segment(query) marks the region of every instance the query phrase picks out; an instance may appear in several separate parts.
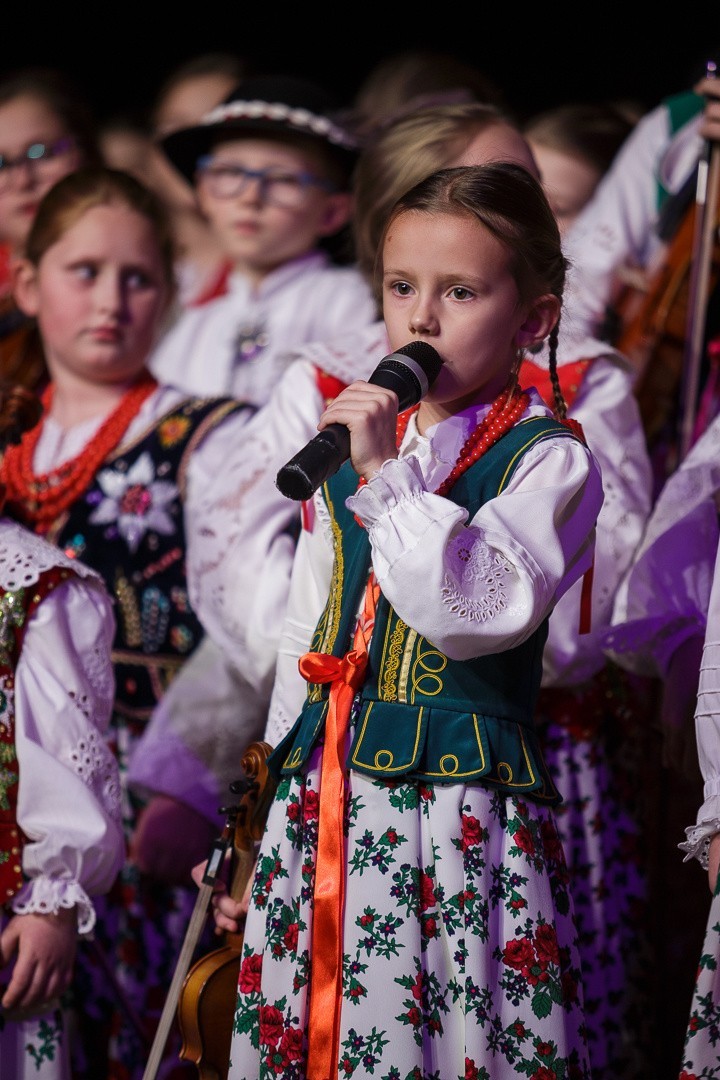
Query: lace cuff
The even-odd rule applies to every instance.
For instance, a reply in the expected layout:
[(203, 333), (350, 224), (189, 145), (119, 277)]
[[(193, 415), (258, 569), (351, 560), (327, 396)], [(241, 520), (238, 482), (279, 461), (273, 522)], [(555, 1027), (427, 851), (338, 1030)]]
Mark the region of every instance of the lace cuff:
[(15, 914), (55, 914), (62, 908), (77, 907), (78, 931), (80, 936), (88, 935), (93, 930), (96, 919), (95, 909), (89, 897), (77, 881), (62, 879), (54, 879), (41, 875), (25, 883), (10, 903)]
[(381, 517), (399, 503), (408, 500), (413, 500), (426, 493), (426, 489), (419, 464), (413, 454), (405, 458), (391, 459), (383, 463), (380, 469), (370, 481), (358, 489), (357, 493), (346, 500), (346, 506), (360, 517), (367, 528), (371, 528)]
[(708, 856), (710, 841), (720, 830), (720, 818), (715, 818), (684, 829), (687, 839), (678, 845), (679, 849), (686, 853), (682, 862), (687, 862), (693, 858), (697, 858), (703, 868), (707, 871), (709, 860)]

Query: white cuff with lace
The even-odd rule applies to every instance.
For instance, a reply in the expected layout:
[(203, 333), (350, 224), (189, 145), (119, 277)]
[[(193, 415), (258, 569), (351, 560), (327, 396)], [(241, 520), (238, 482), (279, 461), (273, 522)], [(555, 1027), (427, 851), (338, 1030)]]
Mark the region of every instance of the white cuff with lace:
[(96, 920), (95, 909), (88, 895), (79, 883), (73, 880), (60, 879), (39, 875), (24, 884), (11, 902), (12, 911), (17, 914), (56, 914), (62, 909), (77, 907), (78, 932), (80, 936), (88, 935), (93, 930)]

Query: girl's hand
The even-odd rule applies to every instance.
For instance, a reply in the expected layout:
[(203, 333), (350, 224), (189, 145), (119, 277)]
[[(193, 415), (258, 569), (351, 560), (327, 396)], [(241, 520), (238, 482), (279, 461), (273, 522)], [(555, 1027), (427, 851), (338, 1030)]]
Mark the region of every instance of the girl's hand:
[(10, 982), (0, 1002), (4, 1010), (35, 1008), (60, 996), (70, 986), (77, 945), (77, 919), (75, 907), (67, 909), (63, 908), (56, 914), (42, 914), (32, 913), (13, 916), (0, 936), (0, 949), (3, 964), (7, 963), (16, 955), (16, 959)]
[(398, 408), (398, 398), (394, 392), (367, 382), (357, 381), (352, 383), (333, 400), (322, 415), (318, 425), (319, 431), (333, 423), (343, 424), (349, 429), (351, 437), (351, 460), (356, 472), (367, 480), (371, 479), (386, 460), (398, 457), (396, 442), (396, 427)]
[[(218, 878), (214, 884), (211, 902), (215, 924), (215, 933), (219, 935), (224, 932), (237, 933), (241, 932), (248, 911), (256, 867), (255, 863), (240, 902), (228, 895), (226, 883)], [(194, 882), (200, 887), (207, 865), (207, 859), (193, 868), (191, 876)]]
[(720, 78), (704, 78), (699, 81), (694, 88), (695, 92), (706, 97), (706, 102), (700, 128), (700, 133), (703, 138), (714, 141), (720, 140)]

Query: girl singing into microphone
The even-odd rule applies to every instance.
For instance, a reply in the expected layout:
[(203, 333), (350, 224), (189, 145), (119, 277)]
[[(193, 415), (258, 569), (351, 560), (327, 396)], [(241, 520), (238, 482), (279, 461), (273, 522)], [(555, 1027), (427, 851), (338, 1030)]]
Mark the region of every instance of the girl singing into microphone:
[[(356, 380), (324, 411), (320, 427), (339, 422), (351, 431), (351, 458), (314, 494), (314, 523), (299, 539), (274, 694), (298, 718), (269, 761), (278, 781), (249, 896), (239, 904), (220, 888), (214, 898), (216, 927), (235, 931), (247, 910), (229, 1077), (490, 1077), (505, 1080), (520, 1074), (589, 1077), (580, 973), (568, 876), (552, 810), (561, 799), (548, 773), (532, 722), (549, 616), (558, 600), (592, 565), (596, 519), (603, 500), (599, 468), (577, 429), (568, 424), (553, 364), (566, 268), (555, 220), (538, 181), (520, 165), (496, 163), (441, 170), (415, 186), (395, 204), (383, 233), (377, 270), (387, 333), (395, 350), (411, 339), (433, 345), (444, 364), (421, 404), (398, 415), (394, 392)], [(520, 390), (516, 375), (525, 351), (548, 339), (558, 419), (536, 392)]]

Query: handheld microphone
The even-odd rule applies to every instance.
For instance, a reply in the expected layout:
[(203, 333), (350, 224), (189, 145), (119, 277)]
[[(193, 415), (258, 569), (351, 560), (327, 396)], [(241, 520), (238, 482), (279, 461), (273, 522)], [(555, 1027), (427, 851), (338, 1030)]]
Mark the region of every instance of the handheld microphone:
[[(335, 473), (350, 455), (350, 431), (344, 424), (334, 423), (322, 430), (297, 454), (278, 471), (275, 484), (283, 495), (294, 500), (307, 500), (331, 476)], [(400, 412), (419, 402), (425, 395), (440, 371), (442, 360), (434, 348), (424, 341), (414, 341), (404, 346), (382, 359), (367, 382), (395, 391), (398, 398)]]

